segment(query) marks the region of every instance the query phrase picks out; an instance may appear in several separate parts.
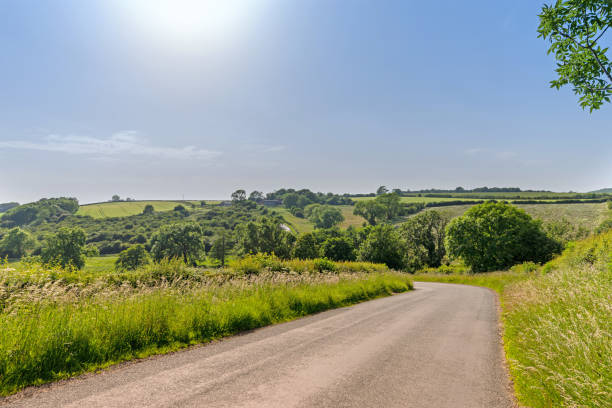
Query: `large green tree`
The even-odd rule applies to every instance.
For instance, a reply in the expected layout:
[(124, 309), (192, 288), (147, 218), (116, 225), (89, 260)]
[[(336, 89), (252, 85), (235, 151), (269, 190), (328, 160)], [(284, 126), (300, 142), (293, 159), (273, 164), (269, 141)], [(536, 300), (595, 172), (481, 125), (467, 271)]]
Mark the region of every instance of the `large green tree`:
[(533, 219), (523, 210), (503, 202), (488, 202), (472, 207), (462, 216), (452, 220), (446, 228), (446, 247), (450, 255), (454, 257), (461, 257), (467, 265), (475, 272), (480, 272), (498, 270), (504, 270), (516, 264), (528, 261), (539, 262), (545, 262), (551, 259), (554, 253), (561, 250), (561, 245), (552, 239), (544, 232), (540, 221)]
[(291, 233), (283, 229), (279, 220), (271, 217), (266, 217), (257, 222), (248, 222), (237, 226), (235, 232), (238, 252), (242, 254), (257, 253), (275, 254), (281, 258), (290, 258), (291, 252), (295, 238)]
[(53, 235), (48, 238), (41, 254), (42, 263), (49, 264), (58, 265), (62, 267), (74, 267), (81, 270), (85, 264), (86, 235), (82, 228), (76, 227), (72, 228), (62, 227)]
[(355, 254), (355, 249), (351, 241), (346, 237), (332, 237), (323, 242), (321, 249), (321, 255), (324, 257), (334, 261), (354, 261), (356, 257)]
[(293, 248), (292, 253), (292, 257), (299, 259), (313, 259), (319, 257), (319, 251), (316, 239), (315, 238), (312, 233), (304, 233), (298, 237)]
[(436, 211), (425, 211), (408, 219), (400, 228), (400, 234), (406, 243), (407, 249), (407, 263), (412, 271), (426, 266), (435, 267), (439, 267), (445, 254), (445, 248), (444, 244), (445, 236), (445, 229), (448, 223), (448, 219)]
[(181, 223), (179, 224), (173, 224), (164, 226), (153, 236), (152, 241), (151, 253), (155, 261), (159, 261), (165, 258), (170, 259), (181, 259), (187, 264), (195, 264), (197, 260), (201, 259), (205, 248), (203, 232), (201, 226), (195, 223)]
[(406, 248), (397, 231), (392, 226), (383, 224), (374, 227), (369, 231), (369, 235), (361, 245), (359, 249), (359, 259), (363, 261), (378, 263), (385, 263), (388, 267), (399, 270), (404, 268), (405, 264), (404, 260), (404, 256), (406, 252)]
[(369, 200), (365, 201), (358, 201), (354, 207), (353, 214), (363, 217), (370, 225), (375, 225), (383, 218), (385, 211), (384, 207), (380, 203), (375, 200)]
[(539, 36), (550, 41), (551, 45), (548, 52), (554, 54), (558, 63), (556, 71), (558, 75), (557, 79), (551, 81), (551, 87), (558, 89), (566, 85), (571, 85), (574, 91), (579, 97), (580, 106), (584, 109), (588, 108), (591, 112), (601, 107), (604, 102), (609, 102), (612, 95), (612, 63), (608, 57), (608, 48), (603, 46), (606, 34), (612, 25), (612, 0), (558, 0), (553, 4), (543, 6), (538, 30)]
[(328, 205), (312, 204), (307, 206), (305, 211), (306, 215), (310, 221), (312, 221), (316, 228), (331, 228), (344, 221), (344, 217), (339, 209)]

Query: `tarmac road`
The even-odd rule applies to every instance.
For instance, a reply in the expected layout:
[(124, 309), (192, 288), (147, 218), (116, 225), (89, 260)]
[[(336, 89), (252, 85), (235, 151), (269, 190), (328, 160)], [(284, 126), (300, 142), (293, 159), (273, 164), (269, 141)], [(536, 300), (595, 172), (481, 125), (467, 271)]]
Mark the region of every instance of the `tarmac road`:
[(430, 283), (415, 283), (415, 291), (326, 312), (232, 337), (225, 340), (175, 353), (117, 366), (98, 374), (92, 374), (48, 386), (30, 388), (19, 394), (0, 401), (0, 407), (67, 407), (76, 408), (113, 407), (433, 407), (505, 408), (513, 406), (500, 343), (495, 294), (487, 289), (468, 286)]

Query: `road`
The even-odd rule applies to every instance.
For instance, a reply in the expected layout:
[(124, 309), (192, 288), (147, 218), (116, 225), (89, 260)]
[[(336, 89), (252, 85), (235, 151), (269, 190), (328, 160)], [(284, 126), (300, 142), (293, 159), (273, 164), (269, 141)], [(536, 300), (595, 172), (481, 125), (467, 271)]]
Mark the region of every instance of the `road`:
[(415, 291), (326, 312), (294, 321), (261, 329), (207, 345), (116, 367), (102, 372), (39, 388), (33, 387), (0, 403), (1, 407), (208, 407), (469, 407), (504, 408), (512, 406), (499, 338), (495, 295), (489, 290), (475, 287), (432, 283), (415, 283)]

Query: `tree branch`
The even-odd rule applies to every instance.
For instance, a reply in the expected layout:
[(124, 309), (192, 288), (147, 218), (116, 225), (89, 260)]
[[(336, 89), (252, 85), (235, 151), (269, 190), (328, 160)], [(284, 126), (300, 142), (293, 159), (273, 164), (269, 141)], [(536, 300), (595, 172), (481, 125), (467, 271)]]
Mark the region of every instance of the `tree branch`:
[(564, 37), (572, 41), (579, 47), (586, 50), (589, 50), (595, 59), (600, 68), (604, 73), (612, 85), (612, 75), (605, 67), (597, 55), (597, 54), (589, 44), (587, 39), (587, 46), (582, 45), (571, 36), (567, 34), (560, 30), (556, 31)]

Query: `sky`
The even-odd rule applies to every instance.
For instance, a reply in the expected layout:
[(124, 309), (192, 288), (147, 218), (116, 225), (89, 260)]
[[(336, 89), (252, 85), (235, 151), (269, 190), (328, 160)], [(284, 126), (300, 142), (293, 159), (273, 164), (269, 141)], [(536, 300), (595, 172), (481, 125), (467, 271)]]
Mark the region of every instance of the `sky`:
[(546, 53), (549, 44), (536, 36), (540, 1), (440, 0), (435, 2), (404, 0), (90, 0), (0, 0), (0, 202), (30, 202), (42, 197), (75, 196), (83, 203), (108, 200), (113, 194), (138, 199), (225, 199), (236, 189), (271, 191), (285, 186), (341, 193), (373, 192), (380, 185), (402, 189), (509, 186), (558, 191), (587, 191), (612, 186), (612, 104), (591, 114), (581, 109), (571, 89), (551, 90), (548, 82), (554, 78), (555, 59)]

